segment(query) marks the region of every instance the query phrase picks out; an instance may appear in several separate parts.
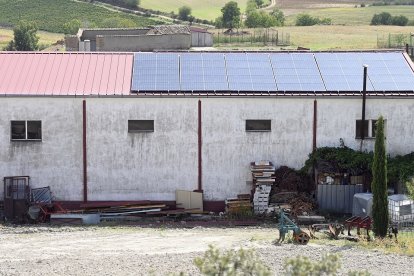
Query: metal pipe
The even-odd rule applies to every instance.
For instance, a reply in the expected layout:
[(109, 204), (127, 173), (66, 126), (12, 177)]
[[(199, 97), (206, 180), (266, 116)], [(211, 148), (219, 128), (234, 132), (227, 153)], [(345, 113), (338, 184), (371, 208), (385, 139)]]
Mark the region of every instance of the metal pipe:
[(87, 132), (86, 125), (86, 100), (83, 100), (83, 201), (86, 202), (88, 201), (87, 182), (87, 149), (86, 130)]
[(366, 100), (366, 95), (367, 77), (367, 71), (368, 67), (367, 65), (363, 65), (364, 70), (363, 81), (363, 90), (362, 109), (362, 114), (361, 133), (361, 140), (362, 142), (365, 138), (365, 126)]
[[(314, 103), (314, 107), (313, 126), (313, 152), (315, 152), (317, 148), (317, 101), (315, 98)], [(314, 188), (317, 195), (318, 190), (318, 186), (317, 184), (318, 174), (317, 169), (315, 164), (313, 165), (314, 181), (315, 185)]]
[(198, 103), (198, 191), (201, 192), (202, 192), (202, 123), (201, 104), (201, 100), (199, 100)]
[(313, 123), (313, 151), (315, 151), (317, 147), (317, 101), (315, 98), (314, 102), (314, 106)]

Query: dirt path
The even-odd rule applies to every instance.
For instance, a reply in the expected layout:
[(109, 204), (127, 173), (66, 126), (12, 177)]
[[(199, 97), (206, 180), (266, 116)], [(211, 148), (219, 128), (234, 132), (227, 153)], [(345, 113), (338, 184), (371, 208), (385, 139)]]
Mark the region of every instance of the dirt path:
[(276, 0), (271, 0), (271, 1), (270, 5), (267, 6), (260, 9), (266, 10), (270, 10), (273, 9), (276, 5)]
[(223, 248), (254, 248), (261, 258), (272, 270), (275, 275), (282, 273), (284, 259), (300, 254), (319, 259), (325, 252), (336, 252), (342, 255), (343, 266), (345, 270), (367, 269), (374, 275), (410, 275), (414, 259), (410, 257), (393, 255), (386, 255), (379, 252), (362, 250), (351, 248), (310, 244), (306, 246), (299, 246), (291, 244), (276, 246), (273, 243), (277, 235), (276, 230), (269, 228), (212, 228), (174, 229), (127, 227), (69, 227), (57, 228), (43, 227), (39, 228), (27, 227), (10, 228), (0, 226), (0, 275), (149, 275), (166, 275), (183, 271), (192, 275), (198, 275), (197, 269), (193, 264), (193, 259), (203, 254), (210, 243)]

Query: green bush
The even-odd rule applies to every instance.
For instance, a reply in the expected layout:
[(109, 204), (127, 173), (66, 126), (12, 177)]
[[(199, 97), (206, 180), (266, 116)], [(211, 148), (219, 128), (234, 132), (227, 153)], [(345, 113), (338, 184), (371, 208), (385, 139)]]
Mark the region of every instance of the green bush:
[(261, 261), (254, 251), (250, 250), (239, 249), (238, 252), (232, 249), (225, 251), (221, 251), (213, 246), (210, 245), (208, 251), (206, 251), (203, 257), (196, 258), (194, 262), (200, 271), (202, 275), (213, 276), (245, 276), (249, 275), (266, 276), (271, 275), (269, 268), (265, 265)]
[(374, 15), (371, 21), (371, 25), (392, 25), (405, 26), (407, 25), (409, 21), (408, 18), (402, 15), (398, 16), (393, 16), (389, 13), (387, 12), (383, 12), (379, 14), (374, 14)]
[(298, 26), (310, 26), (319, 24), (324, 25), (328, 25), (332, 24), (332, 20), (329, 18), (325, 18), (321, 19), (316, 17), (313, 17), (308, 14), (300, 14), (296, 17), (296, 21), (295, 25)]
[[(284, 275), (291, 276), (309, 276), (332, 275), (337, 275), (338, 271), (341, 267), (340, 259), (339, 255), (335, 254), (325, 254), (320, 261), (313, 261), (306, 257), (300, 256), (290, 259), (285, 260), (285, 264), (284, 267), (285, 271)], [(368, 276), (371, 274), (366, 271), (349, 271), (347, 275), (358, 276)]]

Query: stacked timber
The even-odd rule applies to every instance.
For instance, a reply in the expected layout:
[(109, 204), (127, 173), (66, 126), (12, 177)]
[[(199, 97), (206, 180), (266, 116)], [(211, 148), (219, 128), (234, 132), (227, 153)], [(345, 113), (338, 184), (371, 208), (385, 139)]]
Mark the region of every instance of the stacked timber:
[(252, 206), (249, 194), (240, 194), (236, 196), (238, 197), (236, 198), (227, 198), (225, 202), (226, 208), (226, 213), (231, 214), (238, 214), (245, 213), (251, 211)]
[(273, 185), (275, 181), (275, 168), (270, 161), (261, 161), (257, 162), (251, 162), (251, 169), (253, 181), (253, 185), (254, 193), (253, 200), (254, 212), (257, 214), (262, 214), (267, 212), (269, 205), (269, 199), (271, 190)]

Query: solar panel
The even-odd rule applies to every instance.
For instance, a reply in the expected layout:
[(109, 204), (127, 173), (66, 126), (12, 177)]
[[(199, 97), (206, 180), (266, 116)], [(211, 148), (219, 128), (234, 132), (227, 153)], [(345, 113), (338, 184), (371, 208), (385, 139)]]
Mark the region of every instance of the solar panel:
[(143, 90), (149, 90), (151, 91), (156, 90), (156, 55), (151, 53), (138, 53), (140, 54), (135, 54), (134, 59), (133, 77), (132, 84), (132, 90), (136, 91)]
[(316, 53), (315, 57), (317, 61), (327, 88), (329, 90), (356, 91), (362, 91), (363, 87), (363, 64), (368, 65), (368, 74), (367, 91), (379, 91), (412, 90), (414, 86), (414, 77), (413, 73), (404, 57), (401, 53)]
[(403, 54), (394, 52), (386, 53), (343, 53), (203, 53), (135, 53), (134, 60), (132, 87), (133, 91), (211, 91), (226, 91), (230, 92), (245, 91), (259, 92), (276, 91), (361, 91), (363, 80), (363, 63), (368, 65), (368, 76), (367, 91), (414, 91), (414, 74)]
[(156, 75), (156, 89), (160, 90), (171, 91), (169, 90), (177, 91), (181, 90), (180, 85), (179, 57), (178, 53), (156, 53), (156, 62), (157, 66)]
[(224, 56), (224, 54), (218, 53), (202, 53), (203, 66), (204, 80), (205, 90), (218, 90), (222, 91), (229, 90), (227, 77), (226, 66)]
[(247, 57), (245, 53), (229, 53), (225, 55), (227, 72), (229, 88), (229, 90), (234, 91), (252, 91), (253, 89), (252, 81), (248, 62)]
[(269, 55), (260, 53), (248, 53), (246, 55), (248, 62), (252, 82), (252, 86), (254, 91), (276, 91), (277, 89), (276, 83), (274, 77), (272, 67), (270, 61)]
[(186, 91), (200, 90), (204, 90), (204, 81), (203, 66), (203, 62), (202, 57), (200, 53), (184, 53), (180, 55), (181, 82), (181, 90)]
[(274, 53), (270, 54), (270, 58), (278, 90), (283, 91), (324, 91), (325, 88), (315, 61), (312, 54), (304, 53)]

